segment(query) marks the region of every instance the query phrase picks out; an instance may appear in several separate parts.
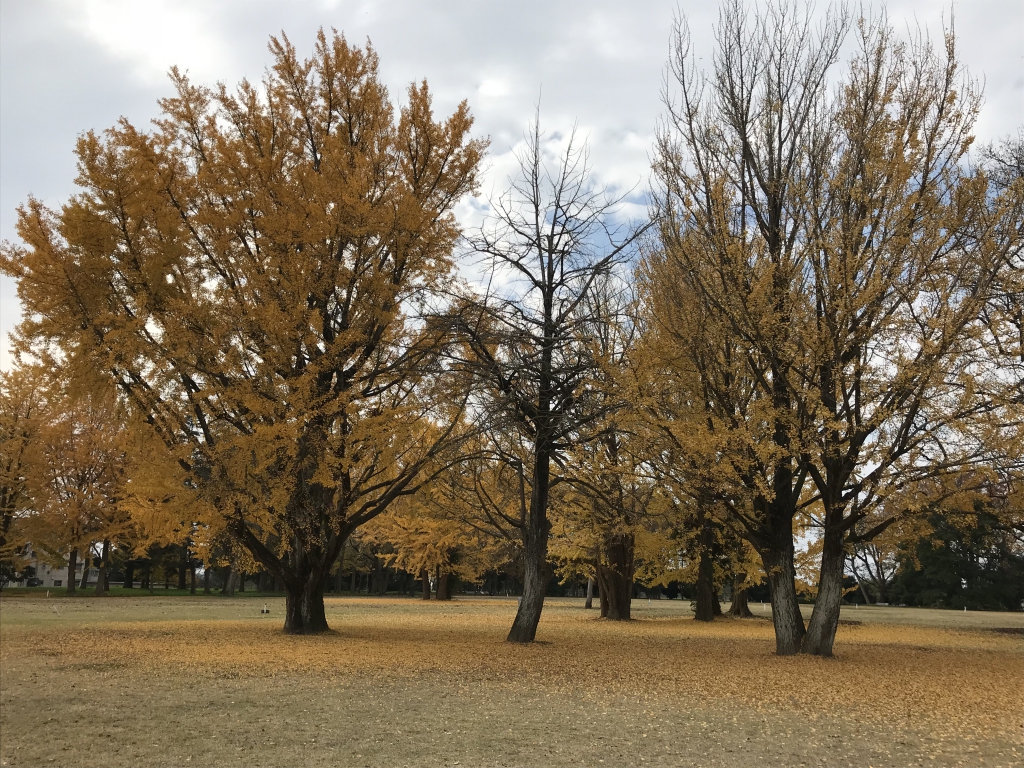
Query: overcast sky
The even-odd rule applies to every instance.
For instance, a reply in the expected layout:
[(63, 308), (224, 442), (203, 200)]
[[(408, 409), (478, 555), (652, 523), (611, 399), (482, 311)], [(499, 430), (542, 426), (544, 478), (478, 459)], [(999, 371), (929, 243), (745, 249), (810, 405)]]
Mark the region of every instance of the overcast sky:
[[(243, 75), (257, 81), (268, 64), (267, 37), (284, 30), (301, 53), (310, 53), (317, 28), (338, 28), (354, 43), (370, 38), (379, 53), (383, 79), (397, 101), (410, 81), (426, 77), (434, 94), (436, 114), (449, 113), (460, 100), (467, 99), (476, 118), (476, 134), (490, 137), (491, 147), (484, 193), (501, 186), (511, 169), (510, 150), (518, 142), (540, 96), (543, 125), (549, 133), (564, 132), (575, 122), (590, 140), (593, 166), (602, 183), (644, 190), (673, 13), (678, 9), (688, 15), (699, 55), (708, 54), (718, 3), (675, 0), (499, 2), (480, 0), (145, 0), (0, 0), (0, 239), (14, 240), (15, 209), (30, 193), (57, 208), (74, 190), (74, 138), (83, 130), (108, 128), (122, 115), (141, 127), (157, 115), (156, 100), (169, 92), (166, 70), (175, 63), (198, 82), (235, 84)], [(890, 0), (887, 11), (899, 30), (918, 23), (937, 34), (953, 8), (963, 59), (974, 76), (985, 81), (986, 102), (975, 131), (981, 142), (1004, 136), (1024, 124), (1024, 3), (1019, 0)], [(0, 369), (10, 365), (6, 337), (21, 315), (12, 281), (1, 278), (0, 289)]]

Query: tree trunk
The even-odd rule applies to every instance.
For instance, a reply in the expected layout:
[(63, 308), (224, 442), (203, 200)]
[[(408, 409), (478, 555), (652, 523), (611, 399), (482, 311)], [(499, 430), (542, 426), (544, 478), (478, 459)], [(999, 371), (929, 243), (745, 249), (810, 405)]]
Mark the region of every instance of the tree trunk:
[(90, 566), (90, 561), (91, 543), (90, 546), (86, 547), (85, 552), (86, 553), (83, 557), (83, 575), (79, 586), (82, 589), (86, 589), (88, 585), (88, 577)]
[(584, 604), (585, 609), (593, 609), (593, 601), (594, 585), (595, 581), (593, 577), (588, 578), (586, 593), (585, 606)]
[(134, 588), (134, 561), (128, 559), (125, 564), (125, 573), (123, 587), (130, 589)]
[(241, 592), (245, 592), (245, 585), (248, 574), (244, 571), (240, 571), (236, 569), (237, 576), (236, 583), (236, 587), (237, 591)]
[(211, 594), (211, 582), (212, 568), (209, 564), (204, 567), (203, 585), (204, 584), (203, 590), (204, 594)]
[(231, 564), (224, 567), (223, 576), (224, 581), (221, 592), (221, 596), (234, 597), (235, 583), (236, 574)]
[(71, 548), (69, 555), (68, 566), (68, 571), (66, 593), (71, 596), (76, 593), (77, 565), (78, 552), (77, 548)]
[(195, 595), (196, 593), (197, 580), (196, 577), (196, 568), (194, 562), (190, 561), (189, 567), (190, 573), (190, 595)]
[(805, 631), (796, 592), (794, 558), (792, 533), (791, 528), (784, 536), (777, 536), (776, 546), (762, 554), (762, 559), (768, 578), (772, 608), (772, 616), (776, 639), (776, 654), (781, 655), (793, 655), (799, 652)]
[(101, 596), (105, 594), (107, 590), (107, 577), (110, 543), (108, 538), (103, 540), (98, 576), (95, 592), (97, 596)]
[(714, 532), (710, 518), (706, 514), (701, 517), (699, 540), (700, 547), (696, 593), (695, 620), (709, 623), (714, 617), (714, 567), (713, 556)]
[(440, 601), (450, 601), (452, 598), (452, 590), (454, 579), (448, 571), (444, 570), (439, 570), (437, 582), (436, 599)]
[(341, 548), (337, 562), (337, 574), (334, 583), (335, 593), (339, 594), (343, 591), (344, 579), (343, 569), (344, 565), (345, 550), (344, 545)]
[[(548, 561), (548, 540), (550, 525), (546, 515), (550, 485), (550, 460), (551, 452), (544, 443), (539, 440), (540, 444), (536, 447), (532, 477), (532, 489), (524, 529), (524, 581), (522, 594), (516, 616), (506, 640), (510, 642), (525, 643), (534, 641), (542, 612), (546, 590), (550, 575)], [(520, 498), (524, 500), (523, 479), (520, 474)]]
[(427, 569), (425, 567), (420, 570), (421, 586), (421, 595), (423, 600), (429, 600), (431, 595), (430, 581)]
[(316, 634), (329, 631), (325, 614), (324, 595), (325, 577), (312, 574), (303, 581), (286, 579), (286, 613), (284, 631), (290, 634)]
[(631, 619), (631, 604), (633, 588), (634, 562), (634, 537), (630, 534), (617, 533), (606, 537), (603, 543), (603, 562), (598, 562), (597, 577), (600, 583), (602, 602), (602, 616), (612, 621), (627, 621)]
[(177, 589), (183, 592), (186, 588), (186, 576), (188, 568), (188, 548), (187, 544), (181, 544), (181, 558), (178, 565), (177, 582)]
[(719, 597), (717, 590), (713, 590), (712, 597), (712, 612), (713, 616), (722, 616), (723, 614), (721, 605)]
[(843, 589), (843, 575), (845, 559), (842, 533), (829, 528), (826, 521), (817, 596), (801, 649), (803, 653), (828, 657), (832, 656), (832, 650), (838, 625)]
[(739, 585), (742, 583), (740, 579), (734, 579), (733, 584), (732, 600), (729, 611), (729, 616), (740, 617), (752, 617), (753, 615), (749, 608), (747, 590)]
[(257, 587), (257, 591), (261, 593), (268, 592), (272, 584), (272, 575), (267, 570), (261, 570), (259, 573)]

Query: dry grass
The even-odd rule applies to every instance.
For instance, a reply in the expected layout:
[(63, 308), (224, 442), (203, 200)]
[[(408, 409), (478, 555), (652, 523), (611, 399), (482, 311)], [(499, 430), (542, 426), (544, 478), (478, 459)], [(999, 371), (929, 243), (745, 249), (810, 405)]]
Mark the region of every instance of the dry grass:
[(322, 637), (289, 637), (279, 633), (283, 601), (270, 601), (271, 619), (259, 617), (260, 601), (191, 598), (80, 600), (17, 598), (0, 602), (0, 762), (6, 765), (93, 765), (99, 749), (107, 765), (702, 765), (1019, 765), (1024, 759), (1024, 636), (991, 629), (1024, 629), (1024, 615), (934, 612), (878, 608), (847, 611), (838, 636), (836, 659), (775, 658), (770, 623), (764, 618), (697, 624), (680, 601), (635, 602), (639, 620), (625, 625), (596, 620), (574, 600), (550, 601), (535, 646), (511, 646), (502, 642), (515, 609), (514, 600), (465, 599), (446, 604), (394, 599), (329, 598), (327, 618), (336, 632)]

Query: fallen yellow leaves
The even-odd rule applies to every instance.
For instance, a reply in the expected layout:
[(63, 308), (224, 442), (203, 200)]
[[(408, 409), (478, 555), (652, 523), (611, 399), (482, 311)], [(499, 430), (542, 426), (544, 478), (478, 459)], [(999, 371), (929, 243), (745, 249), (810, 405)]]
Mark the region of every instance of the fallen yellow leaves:
[[(329, 688), (354, 675), (387, 679), (438, 676), (466, 691), (482, 683), (501, 689), (581, 696), (596, 703), (623, 696), (645, 701), (653, 708), (666, 700), (678, 705), (739, 705), (767, 712), (783, 710), (809, 717), (840, 715), (852, 722), (927, 725), (952, 735), (959, 732), (1019, 733), (1024, 704), (1024, 644), (1018, 634), (870, 624), (840, 626), (836, 659), (773, 656), (772, 627), (766, 619), (724, 620), (705, 625), (683, 617), (643, 619), (626, 624), (597, 620), (576, 603), (554, 601), (545, 610), (538, 643), (522, 647), (502, 642), (516, 601), (464, 599), (448, 605), (411, 600), (328, 598), (327, 611), (334, 633), (318, 636), (288, 636), (280, 633), (281, 601), (271, 601), (272, 618), (260, 619), (255, 601), (203, 601), (203, 619), (190, 621), (188, 601), (110, 601), (89, 621), (28, 621), (29, 608), (5, 601), (1, 663), (7, 668), (21, 658), (47, 656), (57, 665), (114, 665), (166, 674), (239, 679), (299, 674), (313, 677)], [(143, 619), (133, 616), (133, 603)]]

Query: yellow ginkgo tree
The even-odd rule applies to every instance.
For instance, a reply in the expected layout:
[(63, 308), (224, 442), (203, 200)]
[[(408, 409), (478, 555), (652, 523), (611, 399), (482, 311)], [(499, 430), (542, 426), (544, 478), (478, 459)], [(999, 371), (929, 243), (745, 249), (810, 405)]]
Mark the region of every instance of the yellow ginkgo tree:
[(272, 64), (261, 84), (242, 81), (236, 89), (200, 87), (172, 69), (175, 95), (160, 102), (164, 113), (147, 132), (123, 120), (103, 134), (85, 132), (77, 143), (79, 192), (56, 212), (32, 198), (19, 211), (18, 232), (25, 246), (4, 246), (0, 269), (17, 280), (27, 319), (20, 328), (24, 344), (57, 343), (70, 369), (86, 365), (115, 381), (133, 416), (167, 449), (226, 529), (261, 565), (282, 579), (287, 591), (286, 632), (319, 632), (327, 630), (322, 598), (326, 579), (349, 533), (421, 483), (424, 467), (458, 438), (460, 396), (438, 350), (447, 340), (436, 324), (417, 321), (449, 277), (458, 229), (452, 210), (459, 198), (473, 190), (485, 143), (469, 137), (472, 119), (464, 102), (445, 120), (434, 119), (427, 83), (412, 84), (398, 110), (379, 78), (377, 53), (320, 32), (312, 57), (302, 60), (285, 37), (271, 39)]

